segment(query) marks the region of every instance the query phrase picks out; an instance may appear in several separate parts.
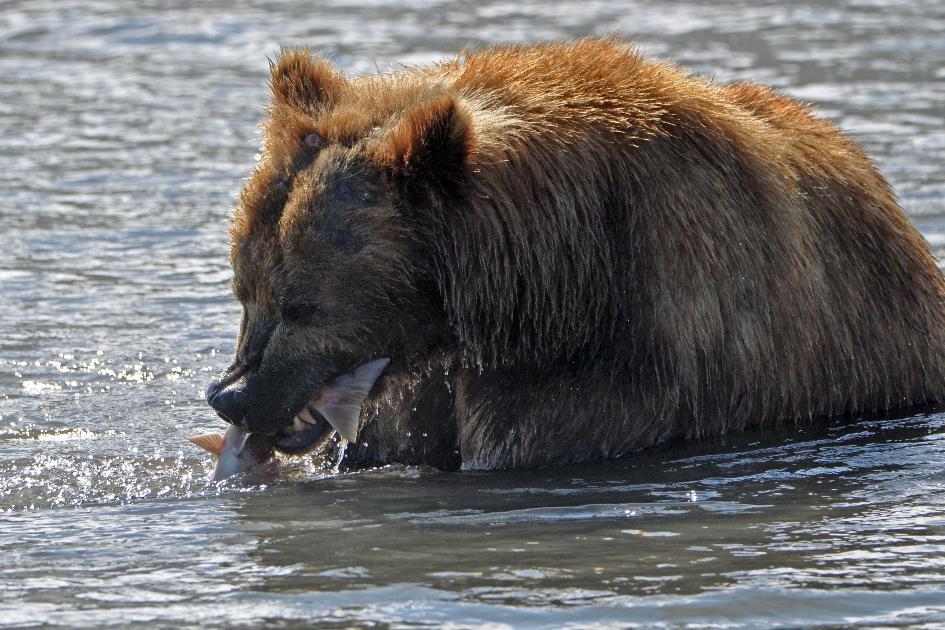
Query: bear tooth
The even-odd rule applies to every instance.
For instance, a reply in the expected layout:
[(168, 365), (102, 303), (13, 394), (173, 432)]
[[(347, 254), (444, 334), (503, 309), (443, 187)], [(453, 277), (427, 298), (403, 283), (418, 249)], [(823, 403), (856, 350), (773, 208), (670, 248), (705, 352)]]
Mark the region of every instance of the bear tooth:
[(297, 415), (296, 417), (306, 423), (311, 424), (316, 424), (317, 420), (313, 417), (311, 413), (307, 408), (303, 408)]
[(293, 419), (293, 431), (297, 432), (301, 431), (305, 428), (306, 424), (297, 414)]

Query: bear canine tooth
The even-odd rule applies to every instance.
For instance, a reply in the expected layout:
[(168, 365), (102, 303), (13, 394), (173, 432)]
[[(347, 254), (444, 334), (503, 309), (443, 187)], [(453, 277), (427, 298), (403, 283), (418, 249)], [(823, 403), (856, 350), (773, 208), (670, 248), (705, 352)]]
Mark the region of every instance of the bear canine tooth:
[(293, 423), (292, 428), (294, 432), (298, 432), (303, 430), (306, 426), (305, 421), (300, 418), (297, 414), (293, 419)]
[(303, 408), (296, 416), (296, 419), (299, 419), (306, 423), (311, 424), (315, 424), (318, 422), (307, 408)]
[(350, 443), (355, 443), (357, 439), (361, 406), (376, 381), (390, 360), (389, 357), (368, 362), (355, 369), (354, 373), (341, 375), (331, 383), (324, 386), (313, 405), (342, 437)]

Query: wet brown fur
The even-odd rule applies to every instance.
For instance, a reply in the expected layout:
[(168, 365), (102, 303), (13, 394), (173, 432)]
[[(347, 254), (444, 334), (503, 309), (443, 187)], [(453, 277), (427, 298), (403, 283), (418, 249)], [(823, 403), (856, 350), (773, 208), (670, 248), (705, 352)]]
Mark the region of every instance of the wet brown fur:
[[(312, 133), (365, 177), (378, 179), (391, 208), (372, 228), (398, 247), (374, 247), (389, 294), (359, 302), (370, 321), (385, 321), (392, 340), (384, 347), (366, 344), (372, 354), (399, 353), (363, 416), (362, 445), (349, 451), (350, 459), (503, 467), (582, 461), (620, 455), (674, 437), (697, 438), (779, 421), (876, 411), (940, 400), (945, 392), (945, 283), (925, 242), (905, 217), (888, 185), (856, 144), (798, 102), (755, 84), (718, 85), (669, 64), (653, 62), (614, 40), (591, 39), (570, 43), (497, 48), (465, 53), (439, 66), (348, 79), (304, 50), (286, 50), (273, 66), (273, 97), (262, 160), (244, 190), (231, 231), (238, 298), (270, 313), (276, 299), (264, 275), (284, 272), (287, 263), (273, 243), (289, 249), (292, 231), (305, 229), (305, 204), (286, 204), (286, 173), (297, 173)], [(364, 324), (327, 343), (319, 332), (322, 351), (365, 343), (358, 333), (377, 334), (378, 326)], [(411, 299), (422, 305), (419, 323), (404, 314)], [(339, 288), (325, 308), (332, 309), (345, 299)], [(307, 265), (304, 252), (292, 264)]]

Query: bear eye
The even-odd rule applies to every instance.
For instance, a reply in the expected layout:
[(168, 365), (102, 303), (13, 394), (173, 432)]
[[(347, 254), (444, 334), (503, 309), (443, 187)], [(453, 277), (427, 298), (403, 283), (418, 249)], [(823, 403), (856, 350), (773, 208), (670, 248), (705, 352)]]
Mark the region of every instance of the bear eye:
[(305, 147), (321, 149), (327, 144), (324, 138), (320, 134), (316, 133), (309, 133), (303, 140)]

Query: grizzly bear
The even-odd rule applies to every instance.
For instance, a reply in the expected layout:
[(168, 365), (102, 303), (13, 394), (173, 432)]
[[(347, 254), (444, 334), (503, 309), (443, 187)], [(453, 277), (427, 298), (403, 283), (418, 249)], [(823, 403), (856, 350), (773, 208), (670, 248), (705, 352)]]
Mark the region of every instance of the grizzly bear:
[(260, 436), (284, 453), (325, 452), (346, 437), (345, 461), (355, 464), (398, 462), (450, 468), (528, 467), (617, 457), (674, 438), (702, 438), (748, 427), (931, 403), (945, 394), (945, 283), (926, 243), (904, 214), (890, 188), (858, 146), (803, 104), (754, 83), (716, 84), (673, 65), (651, 61), (613, 38), (470, 51), (433, 67), (349, 78), (305, 50), (285, 49), (271, 68), (271, 99), (260, 160), (241, 193), (231, 228), (233, 292), (244, 308), (234, 362), (208, 390), (208, 401), (225, 420)]

